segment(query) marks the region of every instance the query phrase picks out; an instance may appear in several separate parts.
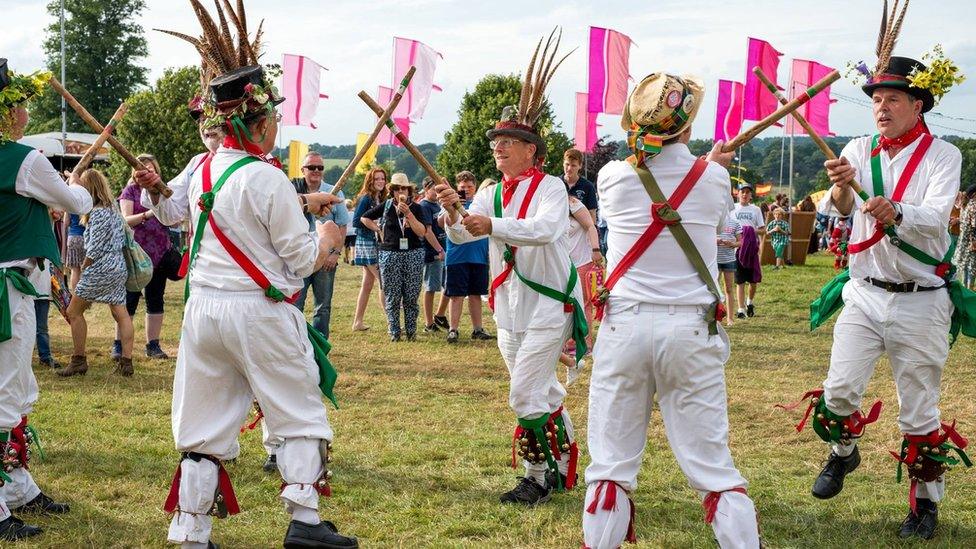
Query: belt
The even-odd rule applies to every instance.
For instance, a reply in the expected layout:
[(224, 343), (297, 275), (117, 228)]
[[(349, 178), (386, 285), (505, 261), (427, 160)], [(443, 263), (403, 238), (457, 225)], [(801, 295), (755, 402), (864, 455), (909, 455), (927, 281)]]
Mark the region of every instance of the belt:
[(932, 291), (946, 288), (945, 284), (933, 287), (927, 286), (921, 286), (914, 282), (904, 282), (898, 283), (881, 280), (868, 277), (864, 280), (876, 287), (881, 288), (888, 292), (895, 293), (915, 292)]
[(635, 314), (643, 312), (657, 312), (671, 314), (704, 314), (708, 307), (701, 305), (673, 305), (642, 302), (635, 303), (631, 302), (610, 302), (608, 305), (608, 311), (618, 314), (628, 311), (632, 311)]

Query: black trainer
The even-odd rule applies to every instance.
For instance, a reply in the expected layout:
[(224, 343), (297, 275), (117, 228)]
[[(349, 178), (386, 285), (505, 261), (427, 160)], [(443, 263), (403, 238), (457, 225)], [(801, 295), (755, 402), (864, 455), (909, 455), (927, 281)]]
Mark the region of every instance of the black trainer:
[(70, 506), (66, 503), (58, 503), (53, 500), (42, 492), (33, 499), (18, 509), (19, 512), (30, 513), (63, 514), (69, 512)]
[(746, 313), (748, 317), (754, 317), (755, 315), (755, 309), (754, 304), (750, 303), (751, 304), (747, 304)]
[(426, 325), (423, 330), (426, 334), (440, 332), (441, 328), (435, 323), (434, 324)]
[(43, 530), (39, 527), (26, 524), (20, 519), (12, 515), (0, 522), (0, 540), (7, 541), (14, 541), (41, 534)]
[(459, 339), (459, 334), (458, 330), (450, 329), (447, 336), (446, 341), (449, 343), (457, 343)]
[(471, 337), (472, 340), (492, 340), (496, 338), (493, 336), (487, 332), (482, 328), (472, 330)]
[(814, 483), (812, 489), (812, 495), (819, 499), (828, 499), (833, 497), (842, 491), (845, 476), (856, 469), (860, 463), (859, 449), (855, 446), (853, 451), (848, 457), (840, 457), (832, 451), (824, 467)]
[(434, 315), (433, 318), (435, 325), (440, 327), (444, 329), (449, 329), (449, 324), (448, 320), (446, 316), (442, 316)]
[(520, 477), (516, 487), (500, 496), (501, 503), (516, 503), (531, 506), (547, 502), (551, 498), (552, 492), (552, 488), (550, 485), (542, 486), (534, 479), (529, 477)]
[(287, 531), (284, 541), (284, 549), (311, 548), (334, 549), (353, 549), (358, 548), (358, 540), (354, 537), (340, 535), (332, 522), (323, 521), (316, 525), (312, 525), (296, 520), (292, 520)]
[(411, 342), (416, 341), (416, 334), (414, 333), (409, 333), (409, 331), (406, 335), (406, 341), (407, 341)]
[(920, 498), (916, 500), (916, 511), (910, 511), (902, 524), (899, 534), (900, 538), (907, 538), (915, 536), (928, 540), (934, 537), (938, 521), (938, 512), (936, 503), (928, 499)]
[(401, 341), (401, 337), (399, 333), (395, 334), (391, 334), (390, 339), (391, 342), (399, 342)]
[(741, 310), (739, 310), (736, 314), (736, 318), (741, 319), (745, 319), (746, 317), (746, 313)]
[(271, 473), (278, 470), (276, 459), (276, 455), (270, 454), (262, 466), (262, 470), (267, 473)]

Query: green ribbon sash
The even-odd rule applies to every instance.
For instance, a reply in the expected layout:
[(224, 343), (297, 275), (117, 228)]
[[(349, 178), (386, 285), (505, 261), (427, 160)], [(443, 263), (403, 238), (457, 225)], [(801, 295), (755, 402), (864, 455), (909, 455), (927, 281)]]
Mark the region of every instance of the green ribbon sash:
[(7, 282), (9, 281), (13, 287), (21, 293), (35, 297), (42, 297), (27, 278), (18, 271), (12, 268), (0, 268), (0, 342), (6, 341), (12, 338), (13, 332), (11, 313), (11, 309)]

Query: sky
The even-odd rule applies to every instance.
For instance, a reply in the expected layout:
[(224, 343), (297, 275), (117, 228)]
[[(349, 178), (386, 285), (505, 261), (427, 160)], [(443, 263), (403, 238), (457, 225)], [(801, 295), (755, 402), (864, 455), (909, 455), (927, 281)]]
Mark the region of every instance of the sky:
[[(696, 75), (706, 82), (706, 99), (693, 125), (693, 137), (713, 137), (718, 79), (744, 80), (748, 37), (764, 38), (782, 53), (778, 82), (786, 83), (791, 58), (809, 59), (844, 70), (846, 63), (864, 60), (872, 67), (882, 2), (874, 0), (798, 0), (657, 1), (526, 1), (374, 0), (370, 1), (250, 0), (246, 3), (250, 29), (265, 19), (265, 63), (280, 63), (282, 53), (305, 55), (325, 67), (320, 88), (329, 98), (320, 101), (315, 123), (318, 128), (283, 127), (282, 138), (333, 145), (354, 143), (357, 132), (370, 132), (376, 118), (355, 95), (363, 89), (375, 97), (377, 85), (391, 86), (394, 35), (419, 40), (441, 53), (434, 80), (444, 91), (433, 93), (424, 116), (410, 130), (414, 143), (440, 142), (456, 120), (461, 99), (484, 75), (522, 73), (537, 41), (559, 24), (563, 29), (563, 51), (579, 47), (558, 70), (547, 94), (563, 131), (572, 137), (576, 91), (586, 91), (588, 27), (592, 25), (614, 29), (631, 37), (630, 73), (635, 82), (655, 71)], [(927, 119), (934, 133), (976, 137), (976, 10), (973, 3), (962, 0), (913, 0), (894, 54), (918, 58), (939, 42), (970, 79), (950, 91)], [(150, 55), (137, 61), (148, 68), (151, 82), (167, 68), (199, 63), (191, 45), (150, 29), (157, 27), (199, 35), (199, 26), (187, 1), (149, 0), (138, 21), (146, 30)], [(7, 57), (13, 69), (23, 73), (43, 67), (42, 40), (44, 29), (52, 20), (45, 10), (46, 0), (3, 0), (5, 27), (0, 36), (0, 57)], [(862, 105), (868, 98), (852, 82), (842, 79), (831, 88), (838, 100), (831, 110), (831, 129), (838, 135), (863, 135), (875, 131), (869, 107)], [(624, 139), (617, 116), (601, 114), (599, 134)], [(779, 136), (782, 130), (772, 128), (760, 135)]]

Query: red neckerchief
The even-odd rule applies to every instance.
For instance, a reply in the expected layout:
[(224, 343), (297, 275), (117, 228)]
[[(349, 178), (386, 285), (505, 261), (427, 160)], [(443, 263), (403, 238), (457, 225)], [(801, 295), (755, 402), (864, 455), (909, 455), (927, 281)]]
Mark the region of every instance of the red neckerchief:
[(225, 148), (241, 150), (267, 161), (265, 154), (258, 145), (244, 138), (244, 144), (240, 143), (232, 134), (227, 134), (222, 144)]
[(890, 147), (896, 147), (903, 148), (910, 144), (923, 134), (929, 134), (928, 129), (920, 117), (915, 126), (904, 134), (898, 137), (889, 139), (882, 135), (879, 138), (879, 144), (871, 152), (871, 156), (877, 156), (883, 150), (887, 151)]
[(503, 206), (507, 207), (513, 197), (518, 184), (520, 181), (532, 178), (540, 172), (536, 166), (533, 166), (511, 179), (503, 177), (502, 184), (502, 192)]

